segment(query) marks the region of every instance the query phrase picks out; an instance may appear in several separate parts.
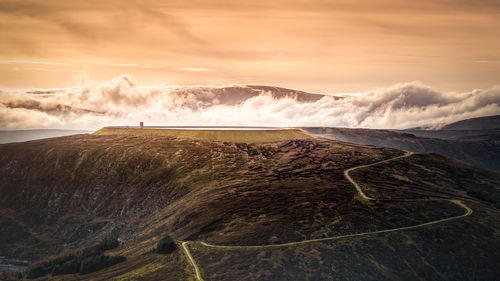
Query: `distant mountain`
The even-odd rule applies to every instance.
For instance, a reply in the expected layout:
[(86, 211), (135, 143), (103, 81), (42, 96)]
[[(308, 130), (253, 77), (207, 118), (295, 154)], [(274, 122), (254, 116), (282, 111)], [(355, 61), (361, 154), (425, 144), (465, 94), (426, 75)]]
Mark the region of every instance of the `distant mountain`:
[(0, 131), (0, 144), (7, 143), (28, 141), (32, 140), (50, 138), (70, 135), (91, 133), (91, 131), (79, 130), (69, 130), (47, 129), (36, 129), (32, 130), (8, 130)]
[(496, 115), (494, 116), (490, 116), (468, 119), (463, 120), (446, 125), (441, 128), (436, 130), (432, 129), (426, 129), (422, 127), (414, 128), (403, 130), (393, 130), (400, 132), (410, 133), (417, 136), (444, 139), (458, 139), (464, 137), (479, 136), (493, 134), (500, 134), (500, 115)]
[[(277, 98), (289, 97), (293, 97), (297, 99), (297, 101), (302, 102), (313, 102), (318, 100), (325, 96), (321, 94), (311, 93), (302, 91), (290, 89), (271, 86), (251, 85), (247, 85), (248, 88), (264, 92), (272, 93), (273, 96)], [(336, 99), (340, 99), (343, 97), (332, 97)]]
[(409, 130), (391, 130), (391, 131), (403, 133), (408, 133), (420, 137), (440, 139), (447, 140), (454, 140), (464, 138), (477, 136), (481, 136), (495, 134), (500, 134), (500, 129), (484, 130), (427, 130), (411, 129)]
[(322, 94), (314, 94), (301, 91), (277, 87), (253, 85), (247, 86), (210, 87), (186, 87), (173, 90), (171, 94), (173, 96), (178, 100), (179, 106), (184, 106), (196, 109), (212, 106), (215, 104), (230, 105), (235, 105), (240, 104), (251, 98), (256, 97), (262, 94), (267, 94), (277, 99), (288, 98), (286, 97), (295, 99), (299, 102), (307, 103), (314, 102), (324, 97)]
[(441, 128), (441, 130), (500, 130), (500, 115), (496, 115), (494, 116), (489, 116), (469, 119), (463, 120), (449, 124)]
[(456, 139), (442, 139), (416, 136), (412, 131), (398, 131), (367, 129), (333, 128), (303, 128), (307, 132), (327, 138), (354, 143), (381, 146), (420, 152), (429, 152), (436, 153), (459, 160), (463, 161), (476, 166), (493, 170), (500, 171), (500, 134), (478, 135), (473, 134), (469, 136)]

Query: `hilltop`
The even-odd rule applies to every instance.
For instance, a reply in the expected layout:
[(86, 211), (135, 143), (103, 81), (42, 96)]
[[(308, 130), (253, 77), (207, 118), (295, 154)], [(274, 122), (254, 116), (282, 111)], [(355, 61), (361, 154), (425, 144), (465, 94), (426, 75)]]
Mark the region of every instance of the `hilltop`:
[(185, 139), (190, 139), (207, 141), (247, 143), (262, 143), (275, 142), (287, 140), (306, 139), (312, 138), (311, 136), (299, 129), (255, 129), (250, 130), (212, 129), (186, 129), (164, 128), (156, 128), (156, 127), (140, 129), (141, 128), (113, 127), (105, 127), (93, 133), (95, 135), (139, 135), (162, 136), (167, 136)]

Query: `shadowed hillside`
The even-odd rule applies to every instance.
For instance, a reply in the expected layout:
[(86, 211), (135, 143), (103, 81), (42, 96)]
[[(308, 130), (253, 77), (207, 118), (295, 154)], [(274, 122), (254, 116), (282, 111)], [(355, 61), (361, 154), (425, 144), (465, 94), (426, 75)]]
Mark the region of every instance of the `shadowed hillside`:
[(479, 167), (490, 169), (496, 171), (500, 171), (500, 134), (496, 134), (476, 136), (464, 137), (460, 139), (442, 139), (422, 137), (418, 137), (409, 133), (397, 132), (386, 130), (364, 129), (336, 128), (304, 128), (304, 130), (312, 134), (332, 139), (355, 143), (381, 146), (420, 152), (429, 152), (441, 154), (445, 156), (466, 162)]
[(500, 135), (500, 115), (493, 116), (490, 116), (468, 119), (463, 120), (446, 125), (439, 129), (434, 129), (414, 128), (403, 130), (395, 130), (396, 132), (409, 133), (419, 137), (435, 138), (440, 139), (461, 139), (469, 137), (473, 137), (491, 135)]
[(500, 129), (500, 115), (496, 115), (494, 116), (490, 116), (474, 118), (463, 120), (446, 125), (440, 129), (443, 130), (496, 130)]

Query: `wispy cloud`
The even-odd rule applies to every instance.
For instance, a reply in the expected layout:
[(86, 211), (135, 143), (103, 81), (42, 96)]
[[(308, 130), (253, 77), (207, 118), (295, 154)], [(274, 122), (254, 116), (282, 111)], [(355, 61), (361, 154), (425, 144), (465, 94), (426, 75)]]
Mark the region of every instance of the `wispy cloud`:
[(73, 64), (68, 63), (50, 62), (37, 61), (23, 60), (0, 60), (0, 64), (35, 64), (52, 65), (69, 66)]
[(124, 67), (130, 67), (147, 68), (160, 68), (159, 66), (143, 65), (138, 64), (120, 63), (98, 63), (101, 65), (115, 66)]
[(189, 68), (182, 68), (179, 70), (183, 71), (200, 72), (212, 72), (216, 71), (215, 69), (207, 68), (193, 68), (187, 67)]
[[(72, 63), (49, 62), (41, 61), (19, 60), (18, 60), (0, 60), (0, 64), (32, 64), (51, 65), (64, 66), (68, 66), (75, 65)], [(127, 63), (98, 63), (90, 62), (84, 64), (105, 65), (110, 66), (129, 67), (150, 68), (161, 68), (158, 66), (146, 65)]]
[(486, 60), (486, 59), (484, 60), (476, 60), (473, 62), (479, 63), (494, 64), (500, 64), (500, 59), (495, 60), (493, 59)]
[[(158, 83), (168, 80), (173, 83), (199, 83), (203, 71), (213, 73), (209, 80), (221, 83), (250, 83), (283, 84), (324, 91), (357, 91), (399, 81), (423, 80), (444, 89), (469, 89), (473, 87), (497, 84), (500, 65), (497, 60), (481, 59), (497, 55), (500, 42), (499, 16), (500, 1), (431, 0), (413, 1), (378, 0), (369, 1), (355, 0), (286, 0), (264, 1), (196, 0), (143, 1), (129, 0), (88, 1), (0, 0), (0, 57), (5, 60), (0, 63), (52, 63), (65, 59), (74, 64), (75, 69), (88, 71), (95, 80), (102, 81), (117, 73), (119, 67), (133, 68), (133, 74)], [(20, 73), (5, 74), (8, 70), (4, 69), (0, 76), (0, 85), (7, 87), (54, 86), (68, 82), (67, 76)], [(107, 64), (96, 66), (93, 62), (103, 62)], [(150, 70), (159, 66), (157, 73)], [(191, 79), (198, 70), (198, 77)]]

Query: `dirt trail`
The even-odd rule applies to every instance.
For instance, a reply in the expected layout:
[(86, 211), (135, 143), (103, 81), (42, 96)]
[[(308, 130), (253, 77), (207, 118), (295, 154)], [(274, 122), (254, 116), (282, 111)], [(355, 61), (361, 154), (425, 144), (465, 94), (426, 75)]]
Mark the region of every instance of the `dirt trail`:
[(365, 194), (360, 186), (349, 174), (351, 172), (357, 169), (365, 168), (376, 165), (403, 158), (408, 157), (414, 154), (413, 152), (408, 152), (403, 155), (384, 160), (370, 164), (353, 167), (345, 170), (344, 175), (349, 182), (351, 182), (356, 189), (358, 193), (364, 200), (389, 202), (414, 201), (448, 201), (461, 207), (465, 210), (464, 214), (452, 217), (432, 221), (411, 226), (401, 227), (383, 230), (337, 236), (323, 238), (311, 239), (301, 241), (278, 244), (272, 244), (248, 246), (232, 245), (215, 245), (200, 241), (186, 241), (182, 243), (183, 248), (190, 262), (193, 266), (195, 270), (197, 280), (203, 281), (199, 268), (191, 254), (188, 247), (188, 243), (198, 243), (206, 247), (230, 249), (247, 249), (270, 248), (274, 248), (290, 246), (322, 241), (326, 241), (344, 238), (355, 237), (406, 230), (410, 230), (449, 221), (465, 217), (470, 215), (473, 213), (472, 209), (459, 200), (434, 198), (422, 199), (379, 199), (370, 197)]

